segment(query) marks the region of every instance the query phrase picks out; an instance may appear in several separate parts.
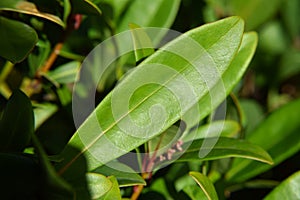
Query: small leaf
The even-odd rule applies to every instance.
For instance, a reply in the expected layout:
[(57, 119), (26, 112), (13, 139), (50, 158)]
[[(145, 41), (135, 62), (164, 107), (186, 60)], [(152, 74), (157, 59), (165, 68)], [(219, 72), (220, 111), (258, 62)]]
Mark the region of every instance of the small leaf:
[[(291, 102), (275, 111), (268, 117), (252, 132), (247, 135), (246, 139), (250, 141), (251, 143), (263, 146), (265, 150), (267, 150), (273, 159), (275, 165), (277, 165), (286, 159), (293, 155), (300, 150), (299, 135), (300, 126), (299, 121), (299, 113), (294, 111), (300, 110), (300, 100), (296, 100)], [(263, 164), (247, 160), (240, 160), (236, 159), (227, 174), (226, 177), (228, 181), (237, 182), (244, 181), (264, 172), (273, 167), (268, 165)]]
[(106, 177), (100, 174), (94, 173), (87, 173), (87, 180), (91, 194), (91, 199), (98, 199), (106, 194), (108, 191), (112, 189), (112, 182)]
[[(175, 162), (183, 162), (201, 160), (201, 161), (208, 160), (213, 160), (232, 157), (237, 157), (250, 159), (255, 160), (266, 163), (271, 164), (273, 163), (272, 159), (265, 150), (258, 146), (250, 143), (244, 140), (235, 139), (229, 138), (224, 138), (210, 138), (194, 140), (192, 143), (186, 143), (183, 145), (183, 149), (186, 149), (183, 154), (179, 152), (174, 153)], [(200, 157), (199, 155), (202, 151), (205, 152), (207, 151), (209, 153), (204, 157)], [(210, 143), (215, 141), (217, 139), (217, 143), (212, 147)], [(203, 146), (205, 140), (207, 146)], [(158, 164), (161, 165), (162, 163)]]
[(76, 81), (76, 77), (79, 71), (80, 65), (81, 63), (77, 61), (72, 61), (62, 65), (55, 69), (46, 73), (47, 74), (43, 74), (45, 77), (55, 84), (55, 85), (60, 84), (72, 83)]
[(53, 22), (63, 27), (65, 26), (64, 22), (58, 17), (54, 15), (47, 13), (46, 13), (39, 11), (37, 7), (34, 3), (22, 0), (2, 0), (4, 1), (0, 1), (0, 10), (7, 11), (11, 11), (20, 13), (25, 14), (32, 15), (34, 16), (43, 18)]
[(300, 171), (298, 171), (285, 180), (279, 185), (270, 193), (263, 199), (266, 200), (273, 200), (292, 199), (300, 199), (300, 189), (299, 191), (300, 185)]
[(111, 181), (112, 185), (111, 189), (102, 197), (98, 200), (121, 200), (121, 195), (119, 187), (117, 180), (114, 176), (111, 176), (107, 178)]
[(210, 200), (218, 200), (218, 196), (216, 192), (213, 184), (210, 180), (209, 178), (198, 172), (193, 172), (193, 171), (188, 174), (197, 182), (197, 183), (201, 188), (204, 193), (205, 193), (206, 197)]
[(0, 33), (0, 37), (4, 39), (0, 39), (0, 56), (14, 63), (16, 63), (20, 62), (26, 58), (26, 57), (33, 48), (37, 42), (38, 38), (37, 34), (34, 29), (27, 25), (23, 23), (3, 17), (0, 16), (0, 26), (1, 24)]
[(124, 187), (138, 185), (146, 185), (146, 183), (144, 179), (136, 173), (133, 169), (126, 165), (116, 161), (112, 161), (106, 165), (104, 165), (93, 170), (93, 173), (97, 173), (102, 174), (107, 176), (111, 176), (113, 175), (118, 181), (120, 187)]
[(150, 39), (145, 31), (137, 25), (131, 23), (129, 26), (132, 34), (132, 38), (134, 43), (134, 50), (136, 61), (137, 62), (144, 58), (148, 57), (149, 56), (154, 53), (154, 48), (151, 39)]
[(15, 90), (9, 99), (1, 119), (0, 124), (0, 151), (22, 151), (28, 144), (34, 131), (34, 117), (31, 102), (25, 94), (19, 90)]
[(36, 129), (41, 125), (51, 116), (58, 110), (58, 108), (57, 106), (53, 104), (46, 103), (44, 104), (34, 104), (34, 113), (35, 129)]

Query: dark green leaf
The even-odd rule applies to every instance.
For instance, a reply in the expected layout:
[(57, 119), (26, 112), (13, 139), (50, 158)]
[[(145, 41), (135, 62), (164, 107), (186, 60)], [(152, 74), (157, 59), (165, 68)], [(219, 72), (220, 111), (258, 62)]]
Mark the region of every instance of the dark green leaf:
[(9, 99), (1, 119), (0, 124), (0, 147), (1, 151), (22, 151), (29, 143), (32, 135), (34, 131), (34, 117), (31, 102), (25, 94), (19, 90), (15, 90)]
[(38, 38), (37, 34), (34, 29), (27, 25), (23, 23), (3, 17), (0, 16), (0, 38), (2, 38), (0, 41), (0, 56), (4, 57), (5, 59), (9, 60), (14, 63), (20, 62), (24, 59), (26, 58), (26, 57), (33, 48), (38, 40)]
[(97, 15), (101, 15), (101, 9), (100, 11), (99, 7), (89, 0), (70, 0), (72, 4), (72, 12), (76, 14), (78, 13), (81, 14), (85, 14), (89, 15), (92, 14)]
[(190, 172), (189, 174), (197, 183), (201, 188), (204, 193), (209, 200), (218, 200), (218, 196), (216, 192), (213, 184), (210, 180), (209, 178), (198, 172)]
[(104, 165), (95, 169), (93, 172), (96, 173), (102, 174), (107, 176), (111, 176), (113, 175), (117, 179), (120, 186), (121, 187), (137, 185), (146, 185), (146, 183), (144, 179), (136, 173), (133, 169), (126, 165), (116, 161), (112, 161), (106, 165)]
[[(296, 100), (287, 104), (273, 113), (257, 127), (257, 129), (247, 135), (247, 140), (254, 144), (262, 146), (270, 155), (273, 158), (275, 166), (280, 163), (297, 152), (298, 152), (300, 148), (299, 137), (300, 123), (299, 125), (299, 112), (297, 112), (300, 108), (300, 100)], [(270, 169), (272, 166), (259, 163), (253, 161), (245, 160), (238, 160), (238, 159), (233, 162), (233, 166), (228, 172), (226, 176), (228, 180), (236, 182), (244, 181)]]

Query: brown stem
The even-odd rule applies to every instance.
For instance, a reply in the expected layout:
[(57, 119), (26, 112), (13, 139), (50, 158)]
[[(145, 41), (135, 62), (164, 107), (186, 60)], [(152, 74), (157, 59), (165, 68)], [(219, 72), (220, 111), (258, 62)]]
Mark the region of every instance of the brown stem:
[(43, 67), (38, 71), (37, 72), (37, 76), (40, 77), (41, 73), (45, 73), (50, 70), (51, 67), (57, 58), (63, 46), (63, 42), (60, 42), (56, 44), (51, 54), (48, 59), (45, 63)]

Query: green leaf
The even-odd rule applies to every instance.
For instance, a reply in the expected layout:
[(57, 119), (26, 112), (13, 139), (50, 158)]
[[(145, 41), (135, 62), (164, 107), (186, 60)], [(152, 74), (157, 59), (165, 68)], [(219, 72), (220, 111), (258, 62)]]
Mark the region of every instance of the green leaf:
[(76, 81), (76, 77), (79, 71), (80, 65), (81, 63), (77, 61), (72, 61), (62, 65), (55, 69), (46, 73), (47, 74), (43, 74), (44, 76), (56, 85), (61, 84), (72, 83)]
[[(255, 32), (244, 33), (242, 43), (240, 47), (236, 56), (222, 76), (222, 80), (221, 81), (224, 85), (226, 91), (227, 96), (230, 92), (239, 81), (242, 77), (248, 66), (254, 54), (257, 44), (258, 38)], [(201, 99), (198, 104), (201, 108), (201, 112), (199, 115), (199, 119), (196, 119), (195, 123), (203, 119), (224, 100), (224, 94), (220, 93), (220, 88), (216, 87), (216, 89), (214, 88)], [(213, 99), (211, 95), (211, 94), (213, 94)], [(205, 104), (207, 106), (201, 106)]]
[[(299, 121), (299, 113), (294, 111), (300, 110), (300, 100), (296, 100), (291, 102), (279, 109), (275, 111), (260, 124), (253, 132), (246, 135), (246, 139), (252, 143), (262, 146), (270, 155), (273, 159), (275, 165), (277, 165), (288, 158), (293, 155), (300, 150), (299, 135), (300, 126)], [(226, 177), (228, 181), (237, 182), (241, 182), (256, 176), (257, 175), (268, 170), (274, 166), (271, 166), (247, 160), (240, 160), (236, 159), (227, 174)]]
[(300, 199), (300, 189), (299, 191), (300, 185), (300, 171), (298, 171), (285, 180), (279, 185), (270, 193), (263, 199), (266, 200), (273, 200), (292, 199)]
[(146, 32), (137, 25), (131, 23), (129, 26), (131, 31), (134, 44), (134, 49), (135, 49), (134, 53), (135, 53), (136, 62), (137, 62), (143, 58), (145, 58), (149, 56), (154, 53), (154, 48), (150, 38), (149, 37)]
[(163, 27), (167, 28), (171, 26), (177, 14), (178, 8), (179, 10), (180, 0), (145, 0), (143, 1), (135, 0), (130, 2), (129, 6), (126, 11), (124, 15), (120, 18), (120, 22), (116, 25), (117, 32), (121, 32), (127, 30), (128, 30), (128, 25), (131, 23), (137, 24), (142, 27)]
[(35, 129), (36, 129), (40, 126), (50, 117), (58, 110), (58, 107), (56, 105), (48, 103), (43, 103), (45, 104), (34, 104), (34, 113)]
[[(4, 0), (0, 2), (0, 11), (11, 11), (34, 16), (43, 18), (44, 19), (51, 21), (63, 27), (65, 27), (65, 25), (63, 21), (58, 17), (54, 15), (47, 13), (46, 13), (39, 11), (37, 7), (34, 3), (23, 0)], [(16, 32), (19, 33), (21, 32)]]
[(218, 196), (216, 192), (213, 184), (210, 180), (209, 178), (198, 172), (193, 172), (193, 171), (188, 174), (197, 182), (197, 183), (201, 188), (204, 193), (205, 193), (206, 197), (210, 200), (218, 200)]
[(34, 29), (27, 25), (23, 23), (3, 17), (0, 16), (0, 26), (1, 24), (0, 33), (0, 37), (4, 39), (0, 39), (0, 56), (14, 63), (20, 62), (26, 58), (26, 57), (33, 48), (38, 40), (38, 38), (37, 34)]
[(138, 185), (146, 185), (146, 183), (144, 179), (136, 173), (133, 169), (126, 165), (116, 161), (112, 161), (106, 165), (104, 165), (93, 170), (94, 173), (97, 173), (102, 174), (107, 176), (111, 176), (113, 175), (118, 181), (120, 187), (124, 187)]
[(72, 8), (72, 12), (76, 14), (78, 13), (80, 14), (84, 14), (91, 15), (89, 14), (97, 15), (101, 15), (102, 13), (98, 6), (94, 4), (94, 3), (89, 0), (70, 0), (73, 7)]
[(89, 188), (91, 192), (91, 199), (100, 199), (100, 197), (104, 196), (112, 187), (112, 182), (106, 177), (100, 174), (94, 173), (87, 173), (87, 180), (89, 187)]
[[(73, 165), (78, 158), (84, 155), (88, 158), (88, 168), (91, 170), (120, 156), (144, 143), (150, 139), (161, 133), (174, 123), (179, 120), (181, 116), (205, 95), (209, 95), (209, 91), (216, 87), (216, 83), (221, 81), (215, 73), (233, 73), (230, 77), (240, 77), (244, 73), (239, 71), (241, 66), (247, 67), (239, 63), (237, 72), (228, 67), (235, 55), (240, 45), (243, 32), (243, 21), (238, 17), (231, 17), (214, 23), (208, 24), (188, 32), (173, 41), (141, 63), (136, 69), (123, 79), (113, 91), (99, 104), (95, 110), (81, 126), (77, 131), (68, 144), (76, 147), (82, 151), (74, 157), (69, 156), (68, 147), (61, 153), (65, 159), (61, 166), (60, 173), (64, 173), (69, 167)], [(245, 63), (249, 62), (254, 49), (246, 50), (239, 59)], [(256, 38), (250, 40), (248, 36), (246, 43), (251, 47), (255, 46)], [(200, 104), (202, 109), (206, 105), (210, 105), (210, 100), (208, 96), (208, 104)], [(237, 83), (236, 79), (227, 82), (231, 83)], [(138, 90), (131, 89), (138, 84)], [(188, 91), (183, 91), (181, 87), (185, 87)], [(168, 91), (168, 87), (176, 91)], [(211, 85), (206, 86), (207, 80)], [(151, 110), (150, 114), (146, 113), (147, 110)], [(189, 93), (191, 87), (194, 92)], [(161, 113), (161, 106), (165, 113)], [(189, 85), (177, 85), (181, 83)], [(182, 81), (183, 76), (186, 81)], [(180, 92), (176, 90), (180, 87)], [(202, 71), (200, 75), (198, 70)], [(179, 99), (184, 102), (178, 102)], [(161, 104), (157, 107), (154, 105)], [(114, 151), (110, 151), (113, 147)]]
[(188, 195), (191, 200), (207, 200), (207, 196), (205, 194), (202, 190), (199, 190), (199, 186), (195, 185), (188, 185), (183, 188), (183, 191)]
[(34, 131), (34, 117), (31, 102), (25, 94), (19, 90), (15, 90), (9, 99), (1, 119), (0, 124), (0, 151), (22, 151), (29, 143), (32, 135)]
[(215, 121), (205, 125), (201, 126), (196, 130), (189, 133), (183, 137), (184, 142), (185, 141), (189, 141), (203, 138), (210, 137), (218, 137), (219, 135), (222, 137), (233, 137), (237, 135), (241, 128), (238, 122), (229, 120), (225, 120), (227, 121)]
[[(248, 142), (244, 140), (235, 139), (231, 138), (224, 138), (210, 138), (194, 140), (192, 143), (185, 143), (182, 148), (187, 150), (182, 154), (181, 152), (177, 152), (173, 155), (176, 159), (179, 155), (180, 157), (174, 162), (181, 162), (201, 160), (213, 160), (231, 157), (237, 157), (250, 159), (255, 160), (269, 164), (273, 163), (272, 159), (267, 152), (257, 145)], [(208, 151), (208, 154), (204, 157), (200, 157), (199, 155), (202, 151)], [(214, 140), (218, 140), (216, 144), (212, 148), (211, 144)], [(203, 146), (203, 144), (207, 144), (207, 146)]]
[(270, 3), (269, 1), (263, 0), (242, 0), (244, 1), (236, 0), (232, 0), (228, 2), (226, 2), (226, 7), (230, 10), (231, 8), (231, 14), (237, 15), (242, 17), (245, 20), (246, 24), (246, 29), (248, 30), (252, 30), (256, 28), (263, 23), (268, 19), (273, 16), (280, 7), (282, 0), (275, 0)]
[(63, 179), (59, 176), (57, 174), (54, 168), (50, 162), (46, 153), (35, 135), (33, 135), (32, 139), (35, 150), (38, 156), (39, 162), (40, 163), (42, 176), (41, 177), (43, 183), (42, 188), (42, 192), (41, 192), (43, 200), (44, 199), (73, 199), (74, 195), (73, 190), (69, 184)]
[(111, 181), (112, 185), (111, 189), (106, 194), (102, 197), (98, 199), (100, 200), (112, 200), (110, 199), (117, 200), (121, 200), (121, 195), (119, 187), (117, 180), (114, 176), (111, 176), (107, 178)]

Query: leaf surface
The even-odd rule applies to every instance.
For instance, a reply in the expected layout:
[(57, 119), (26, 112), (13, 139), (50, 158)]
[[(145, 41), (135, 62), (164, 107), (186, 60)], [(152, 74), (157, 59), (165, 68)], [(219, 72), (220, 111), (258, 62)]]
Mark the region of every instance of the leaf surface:
[[(228, 67), (233, 59), (240, 45), (243, 34), (243, 21), (238, 17), (232, 17), (197, 28), (190, 31), (174, 40), (141, 63), (137, 69), (129, 74), (97, 107), (94, 111), (81, 126), (68, 144), (82, 150), (75, 157), (69, 156), (68, 147), (63, 151), (62, 155), (65, 159), (60, 168), (60, 173), (64, 173), (80, 156), (85, 155), (88, 161), (88, 168), (91, 170), (118, 157), (139, 146), (165, 130), (178, 120), (187, 111), (201, 99), (209, 95), (209, 91), (214, 89), (218, 83), (222, 82), (220, 77), (225, 73), (235, 73), (229, 77), (241, 77), (244, 71), (240, 71), (240, 63), (238, 69)], [(243, 61), (245, 69), (254, 51), (256, 42), (255, 37), (247, 36), (245, 44), (251, 46), (250, 50), (242, 51), (238, 61)], [(233, 87), (232, 83), (239, 81), (235, 79), (228, 83), (229, 88)], [(226, 97), (224, 90), (221, 101)], [(199, 104), (203, 107), (207, 104)]]

